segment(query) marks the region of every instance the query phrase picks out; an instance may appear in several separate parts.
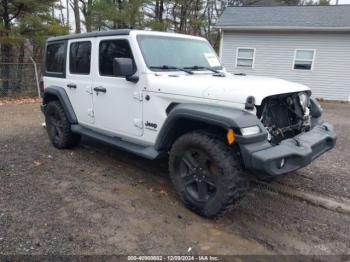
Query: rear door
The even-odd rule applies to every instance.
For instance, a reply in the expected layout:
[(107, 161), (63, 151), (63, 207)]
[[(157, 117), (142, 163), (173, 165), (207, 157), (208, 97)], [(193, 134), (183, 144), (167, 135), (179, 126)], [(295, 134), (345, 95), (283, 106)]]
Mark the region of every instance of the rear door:
[(93, 62), (91, 53), (93, 46), (93, 39), (82, 39), (78, 40), (70, 40), (68, 43), (68, 48), (66, 83), (65, 89), (66, 89), (68, 95), (76, 115), (79, 123), (82, 124), (92, 125), (94, 122), (92, 87), (92, 73), (91, 66)]
[(96, 39), (98, 45), (96, 54), (94, 53), (97, 62), (95, 65), (99, 68), (94, 71), (94, 79), (93, 90), (105, 90), (101, 92), (94, 91), (93, 99), (95, 116), (95, 124), (98, 128), (126, 137), (140, 136), (143, 134), (142, 113), (141, 81), (135, 83), (127, 81), (125, 77), (113, 75), (113, 59), (117, 57), (122, 58), (129, 58), (133, 59), (132, 51), (128, 39), (121, 37), (108, 37), (110, 38)]

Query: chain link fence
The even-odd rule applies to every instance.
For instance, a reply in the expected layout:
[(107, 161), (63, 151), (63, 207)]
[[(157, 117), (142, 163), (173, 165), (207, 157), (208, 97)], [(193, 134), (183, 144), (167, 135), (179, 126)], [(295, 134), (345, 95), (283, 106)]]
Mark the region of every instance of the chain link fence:
[(22, 97), (35, 96), (39, 95), (38, 92), (38, 84), (39, 79), (38, 78), (41, 74), (41, 63), (30, 57), (25, 58), (27, 59), (23, 59), (23, 62), (0, 62), (0, 98), (15, 97)]

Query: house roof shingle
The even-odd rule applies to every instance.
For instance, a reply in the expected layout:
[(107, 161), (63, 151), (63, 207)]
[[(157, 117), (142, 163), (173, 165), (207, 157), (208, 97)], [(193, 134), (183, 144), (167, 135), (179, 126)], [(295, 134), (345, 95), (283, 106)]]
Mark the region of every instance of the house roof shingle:
[(293, 29), (345, 29), (350, 30), (350, 5), (334, 5), (332, 6), (282, 6), (260, 7), (228, 7), (217, 21), (216, 26), (218, 28), (228, 28), (237, 29), (241, 28), (262, 29), (286, 28)]

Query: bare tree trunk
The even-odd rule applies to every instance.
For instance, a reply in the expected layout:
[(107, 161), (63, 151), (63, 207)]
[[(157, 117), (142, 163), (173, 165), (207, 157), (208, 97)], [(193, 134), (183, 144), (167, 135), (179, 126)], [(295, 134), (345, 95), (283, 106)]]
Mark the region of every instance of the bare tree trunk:
[(0, 62), (4, 64), (0, 67), (0, 77), (2, 80), (2, 85), (3, 89), (0, 93), (0, 95), (6, 96), (10, 87), (10, 66), (9, 64), (11, 60), (11, 54), (12, 56), (11, 48), (11, 44), (9, 43), (9, 39), (11, 26), (10, 21), (11, 21), (9, 12), (8, 7), (8, 2), (9, 1), (5, 0), (1, 3), (3, 8), (2, 13), (2, 17), (4, 29), (2, 34), (0, 36), (4, 37), (6, 42), (1, 44), (1, 57), (0, 55), (1, 60)]
[(59, 8), (60, 12), (60, 16), (59, 14), (61, 23), (64, 27), (65, 23), (65, 18), (63, 14), (63, 5), (62, 0), (60, 0), (60, 4)]
[(73, 5), (71, 5), (73, 9), (74, 13), (75, 23), (75, 33), (81, 33), (81, 26), (80, 13), (79, 4), (79, 0), (71, 0), (73, 1)]
[(10, 67), (11, 57), (10, 59), (11, 53), (11, 45), (10, 45), (6, 43), (1, 45), (1, 62), (2, 64), (0, 70), (1, 75), (0, 76), (2, 84), (2, 89), (4, 90), (1, 90), (0, 95), (6, 96), (7, 95), (10, 88)]
[(92, 19), (91, 15), (92, 7), (92, 0), (88, 0), (85, 12), (84, 14), (85, 18), (85, 22), (86, 30), (87, 32), (91, 32), (92, 30)]
[[(19, 91), (22, 93), (28, 90), (19, 90), (28, 88), (25, 83), (26, 83), (26, 75), (24, 72), (24, 64), (23, 66), (25, 55), (25, 43), (21, 43), (16, 51), (18, 52), (18, 63), (15, 73), (16, 71), (16, 79), (13, 79), (12, 82), (15, 83), (14, 88), (18, 89), (15, 91)], [(13, 69), (15, 69), (15, 65), (13, 65)], [(27, 84), (29, 82), (28, 80)]]
[(158, 0), (156, 1), (155, 10), (155, 19), (160, 22), (163, 22), (164, 5), (164, 1), (162, 0)]
[(66, 13), (67, 23), (67, 27), (70, 28), (70, 21), (69, 6), (69, 0), (66, 0)]
[(187, 0), (181, 1), (182, 3), (180, 9), (180, 19), (179, 32), (182, 33), (186, 33), (187, 21), (187, 10), (188, 12)]
[[(112, 29), (117, 29), (118, 23), (117, 19), (118, 21), (118, 19), (116, 15), (114, 15), (112, 19)], [(117, 6), (118, 1), (117, 0), (113, 0), (113, 5), (114, 13), (117, 13), (119, 9), (118, 8), (118, 4)]]
[[(118, 0), (118, 7), (119, 13), (121, 12), (123, 8), (123, 4), (122, 0)], [(119, 18), (118, 23), (118, 28), (120, 28), (124, 26), (125, 26), (125, 22), (122, 22)]]

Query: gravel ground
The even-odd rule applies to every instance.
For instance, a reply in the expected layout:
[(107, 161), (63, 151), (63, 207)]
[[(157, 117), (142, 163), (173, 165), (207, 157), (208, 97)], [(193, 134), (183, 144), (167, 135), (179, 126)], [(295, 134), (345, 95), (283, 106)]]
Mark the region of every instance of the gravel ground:
[(149, 161), (84, 138), (81, 145), (73, 150), (57, 150), (50, 144), (45, 131), (41, 126), (43, 119), (38, 103), (21, 105), (7, 104), (0, 106), (0, 254), (190, 254), (350, 254), (350, 120), (350, 104), (324, 103), (324, 118), (335, 125), (339, 137), (336, 149), (321, 157), (308, 167), (279, 179), (266, 186), (255, 182), (243, 201), (223, 218), (215, 221), (204, 219), (188, 211), (176, 197), (167, 174), (167, 163), (163, 161)]

